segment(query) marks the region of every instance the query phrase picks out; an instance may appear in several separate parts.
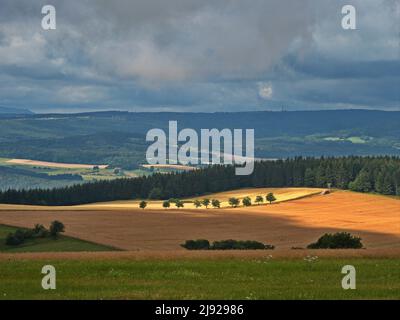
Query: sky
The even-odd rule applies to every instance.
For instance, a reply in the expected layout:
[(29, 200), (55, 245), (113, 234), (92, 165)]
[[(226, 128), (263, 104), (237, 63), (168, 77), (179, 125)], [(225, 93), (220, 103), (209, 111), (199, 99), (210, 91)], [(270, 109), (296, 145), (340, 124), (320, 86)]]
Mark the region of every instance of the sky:
[[(277, 110), (373, 109), (382, 110), (400, 110), (400, 0), (248, 0), (69, 0), (0, 0), (0, 106), (26, 108), (36, 112), (73, 112), (105, 110), (214, 112)], [(56, 30), (42, 29), (42, 6), (52, 4), (56, 10)], [(342, 6), (352, 4), (356, 10), (356, 30), (342, 29)]]

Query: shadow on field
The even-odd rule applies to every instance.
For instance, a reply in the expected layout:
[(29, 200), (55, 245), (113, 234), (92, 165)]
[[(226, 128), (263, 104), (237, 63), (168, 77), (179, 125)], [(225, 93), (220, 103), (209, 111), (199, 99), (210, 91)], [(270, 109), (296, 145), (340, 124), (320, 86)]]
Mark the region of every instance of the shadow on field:
[(56, 219), (63, 222), (66, 227), (66, 235), (127, 250), (185, 250), (180, 248), (180, 244), (189, 239), (207, 239), (211, 241), (224, 239), (255, 240), (275, 245), (277, 249), (289, 249), (293, 247), (305, 247), (310, 243), (316, 241), (322, 234), (344, 231), (360, 236), (365, 247), (370, 248), (400, 248), (400, 238), (398, 234), (381, 232), (367, 229), (375, 226), (371, 224), (366, 226), (354, 219), (339, 221), (333, 217), (331, 226), (329, 219), (322, 217), (320, 222), (317, 217), (310, 221), (305, 218), (303, 222), (298, 217), (282, 216), (275, 213), (266, 213), (261, 214), (249, 211), (223, 210), (182, 210), (173, 210), (94, 211), (6, 211), (0, 212), (0, 224), (4, 224), (25, 227), (31, 227), (37, 223), (48, 225), (52, 221)]

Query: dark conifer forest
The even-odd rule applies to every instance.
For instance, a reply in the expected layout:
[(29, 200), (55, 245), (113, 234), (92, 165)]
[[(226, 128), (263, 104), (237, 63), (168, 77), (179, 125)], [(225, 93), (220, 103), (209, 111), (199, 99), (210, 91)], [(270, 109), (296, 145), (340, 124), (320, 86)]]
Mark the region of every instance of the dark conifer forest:
[(53, 189), (15, 190), (8, 190), (0, 193), (0, 203), (46, 205), (74, 205), (104, 201), (138, 199), (160, 199), (181, 198), (247, 187), (314, 187), (348, 189), (355, 191), (377, 193), (387, 195), (400, 195), (400, 157), (362, 157), (303, 158), (299, 157), (290, 159), (273, 161), (263, 161), (255, 163), (254, 172), (248, 176), (236, 176), (234, 166), (227, 166), (217, 165), (189, 172), (165, 174), (157, 173), (150, 176), (109, 181), (101, 181)]

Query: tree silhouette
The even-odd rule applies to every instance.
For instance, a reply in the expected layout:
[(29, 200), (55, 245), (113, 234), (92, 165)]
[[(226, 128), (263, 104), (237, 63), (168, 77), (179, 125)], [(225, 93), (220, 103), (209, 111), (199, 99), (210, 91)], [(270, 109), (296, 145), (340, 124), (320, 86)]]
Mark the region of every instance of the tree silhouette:
[(208, 209), (208, 207), (210, 203), (210, 199), (206, 198), (201, 201), (204, 206)]
[(268, 193), (266, 197), (266, 199), (271, 205), (272, 203), (272, 202), (276, 201), (276, 199), (273, 193)]
[(163, 202), (163, 207), (166, 209), (170, 207), (170, 201), (167, 200)]
[(242, 202), (245, 207), (250, 206), (251, 206), (251, 198), (247, 196), (243, 198), (242, 201)]
[(240, 203), (240, 200), (238, 198), (232, 197), (228, 200), (229, 205), (231, 205), (231, 206), (236, 208)]
[(197, 200), (193, 200), (195, 201), (193, 202), (195, 207), (198, 208), (202, 206), (202, 204), (200, 200), (196, 199)]
[(264, 201), (263, 197), (259, 195), (258, 197), (257, 195), (255, 202), (258, 204), (265, 202)]
[(139, 204), (139, 206), (141, 209), (145, 209), (147, 206), (147, 202), (143, 200), (143, 202), (142, 200)]
[(212, 199), (211, 203), (214, 208), (220, 208), (221, 203), (220, 202), (218, 199)]

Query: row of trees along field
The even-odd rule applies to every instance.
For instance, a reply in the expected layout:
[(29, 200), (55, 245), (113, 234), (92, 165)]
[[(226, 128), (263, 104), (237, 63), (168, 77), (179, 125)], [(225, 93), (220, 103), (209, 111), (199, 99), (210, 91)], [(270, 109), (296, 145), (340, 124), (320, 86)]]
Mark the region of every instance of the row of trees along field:
[(103, 201), (137, 199), (160, 199), (181, 198), (247, 187), (325, 187), (330, 186), (335, 188), (346, 189), (362, 192), (374, 192), (387, 195), (400, 195), (400, 157), (380, 157), (349, 157), (327, 158), (298, 158), (274, 161), (264, 161), (255, 163), (254, 173), (247, 176), (236, 176), (234, 166), (215, 165), (204, 169), (181, 173), (159, 174), (128, 179), (121, 179), (110, 181), (101, 181), (54, 189), (20, 190), (8, 190), (0, 193), (0, 203), (51, 205), (73, 205)]

